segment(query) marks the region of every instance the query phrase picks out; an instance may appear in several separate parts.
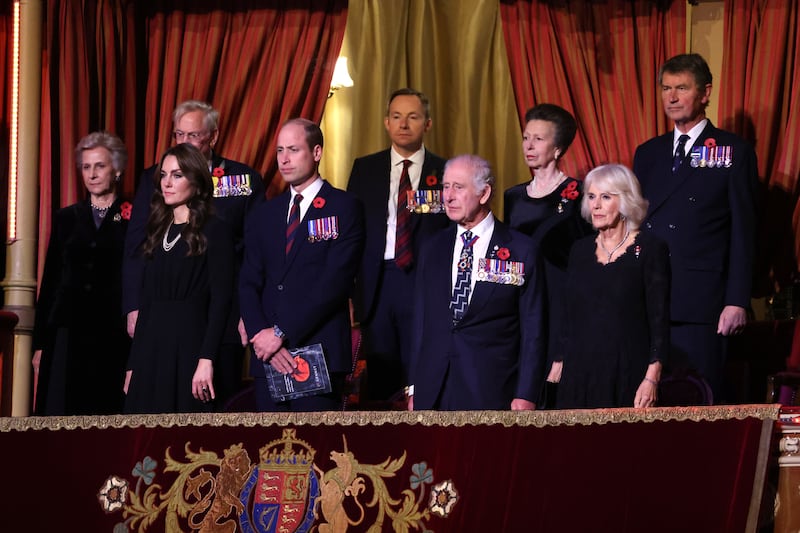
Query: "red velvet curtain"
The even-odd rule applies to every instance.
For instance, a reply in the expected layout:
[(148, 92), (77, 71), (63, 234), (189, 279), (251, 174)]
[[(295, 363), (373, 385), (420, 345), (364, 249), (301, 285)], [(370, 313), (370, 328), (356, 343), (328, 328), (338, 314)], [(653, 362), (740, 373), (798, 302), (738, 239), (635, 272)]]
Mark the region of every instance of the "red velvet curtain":
[(282, 181), (273, 179), (277, 171), (274, 144), (278, 126), (289, 117), (301, 116), (320, 121), (334, 67), (342, 42), (346, 20), (346, 0), (54, 0), (46, 3), (43, 62), (40, 228), (40, 258), (46, 246), (52, 211), (83, 198), (83, 188), (75, 172), (72, 152), (79, 138), (91, 131), (105, 128), (118, 134), (125, 142), (130, 156), (122, 190), (130, 197), (142, 168), (150, 167), (171, 143), (171, 113), (177, 103), (190, 98), (208, 101), (221, 112), (219, 152), (263, 172), (271, 195), (281, 190)]
[(686, 2), (662, 0), (611, 0), (600, 2), (587, 2), (582, 0), (501, 0), (500, 10), (512, 81), (521, 123), (528, 108), (540, 103), (554, 103), (572, 112), (578, 123), (578, 135), (564, 162), (564, 171), (579, 178), (596, 165), (606, 162), (620, 162), (630, 165), (637, 145), (667, 129), (666, 118), (662, 111), (656, 79), (659, 66), (666, 59), (684, 50)]
[[(12, 21), (13, 13), (13, 2), (9, 0), (1, 0), (0, 5), (0, 190), (8, 191), (9, 150), (11, 89), (10, 64), (13, 33)], [(0, 194), (0, 226), (4, 235), (6, 235), (8, 194)], [(6, 247), (4, 245), (0, 254), (1, 268), (4, 273), (5, 265)]]
[(796, 257), (800, 254), (800, 240), (797, 233), (800, 217), (797, 182), (800, 169), (800, 93), (800, 9), (795, 1), (742, 0), (725, 0), (724, 56), (718, 94), (721, 127), (738, 133), (755, 144), (762, 187), (762, 221), (757, 259), (757, 295), (768, 294), (777, 287), (762, 283), (770, 279), (779, 287), (788, 284), (797, 269)]

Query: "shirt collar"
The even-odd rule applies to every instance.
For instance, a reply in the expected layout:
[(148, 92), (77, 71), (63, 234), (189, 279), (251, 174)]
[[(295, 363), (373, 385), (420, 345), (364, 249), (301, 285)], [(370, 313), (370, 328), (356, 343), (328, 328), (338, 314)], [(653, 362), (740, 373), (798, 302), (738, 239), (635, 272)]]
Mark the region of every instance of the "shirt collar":
[[(706, 117), (690, 129), (686, 134), (689, 138), (685, 145), (687, 150), (696, 142), (702, 132), (705, 128), (709, 121)], [(673, 151), (677, 146), (681, 135), (684, 135), (675, 127), (673, 138)]]
[[(480, 237), (491, 236), (494, 228), (495, 219), (491, 211), (490, 211), (485, 218), (470, 230), (474, 236)], [(457, 236), (459, 236), (467, 230), (463, 225), (459, 224), (457, 226)]]
[(420, 170), (424, 162), (425, 156), (425, 149), (423, 145), (420, 149), (409, 157), (403, 157), (397, 152), (393, 146), (391, 147), (390, 152), (390, 156), (392, 168), (393, 167), (400, 164), (403, 161), (407, 159), (411, 161), (415, 165), (417, 165)]
[[(315, 180), (306, 187), (301, 193), (304, 201), (309, 200), (315, 198), (321, 189), (324, 183), (321, 177), (318, 175)], [(293, 186), (290, 186), (290, 204), (294, 201), (294, 197), (298, 194), (295, 190)]]

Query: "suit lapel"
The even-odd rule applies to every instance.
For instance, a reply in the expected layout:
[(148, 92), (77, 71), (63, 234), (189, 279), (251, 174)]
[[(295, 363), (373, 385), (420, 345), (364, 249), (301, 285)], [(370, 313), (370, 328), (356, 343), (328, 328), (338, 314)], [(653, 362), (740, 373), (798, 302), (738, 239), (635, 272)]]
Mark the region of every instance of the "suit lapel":
[[(691, 166), (691, 152), (693, 148), (703, 146), (707, 139), (714, 136), (717, 130), (709, 120), (702, 132), (692, 146), (686, 148), (686, 155), (680, 167), (674, 176), (671, 172), (671, 165), (674, 152), (673, 147), (674, 132), (661, 137), (663, 140), (657, 148), (659, 153), (655, 155), (659, 171), (658, 175), (650, 184), (650, 193), (648, 198), (650, 202), (649, 213), (653, 213), (668, 199), (689, 180), (694, 178), (699, 169)], [(669, 158), (661, 159), (662, 154), (666, 154)]]
[[(484, 307), (491, 299), (493, 293), (496, 289), (498, 284), (489, 282), (478, 282), (476, 281), (471, 300), (466, 313), (461, 323), (468, 322), (478, 315)], [(495, 247), (499, 248), (507, 246), (511, 238), (508, 229), (496, 220), (494, 228), (486, 254), (486, 258), (491, 257)], [(512, 257), (509, 259), (513, 260), (516, 258)], [(478, 257), (473, 259), (477, 261)]]
[[(441, 190), (441, 176), (437, 176), (432, 164), (429, 153), (426, 149), (425, 153), (425, 157), (421, 171), (418, 189), (416, 190)], [(411, 216), (412, 234), (415, 232), (423, 217), (428, 215)], [(437, 183), (432, 185), (427, 182), (427, 176), (435, 176), (437, 180)]]
[[(326, 216), (321, 213), (326, 209), (314, 207), (312, 198), (312, 205), (310, 205), (305, 214), (301, 219), (295, 235), (294, 242), (291, 251), (285, 259), (284, 266), (284, 274), (288, 270), (295, 259), (302, 249), (308, 245), (308, 221), (314, 219)], [(323, 182), (322, 187), (319, 192), (315, 197), (326, 198), (331, 187), (327, 182)], [(284, 228), (286, 228), (288, 223), (284, 222)], [(287, 203), (287, 213), (288, 211), (288, 201)]]

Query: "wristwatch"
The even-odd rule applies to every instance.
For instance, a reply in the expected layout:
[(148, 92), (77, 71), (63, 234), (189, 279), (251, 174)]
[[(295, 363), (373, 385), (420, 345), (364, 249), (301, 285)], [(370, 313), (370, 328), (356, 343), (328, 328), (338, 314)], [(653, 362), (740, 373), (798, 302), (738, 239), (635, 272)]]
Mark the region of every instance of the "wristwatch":
[(282, 339), (285, 337), (285, 333), (277, 326), (279, 325), (273, 325), (273, 327), (274, 335), (279, 338)]

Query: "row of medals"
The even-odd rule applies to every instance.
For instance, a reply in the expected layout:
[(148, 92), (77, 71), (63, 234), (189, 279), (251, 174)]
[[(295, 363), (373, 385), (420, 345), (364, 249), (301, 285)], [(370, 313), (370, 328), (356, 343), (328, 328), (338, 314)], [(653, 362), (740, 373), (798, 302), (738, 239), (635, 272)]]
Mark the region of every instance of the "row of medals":
[(338, 216), (331, 216), (308, 221), (308, 241), (312, 243), (321, 241), (325, 241), (338, 238), (339, 234), (338, 229)]
[(717, 168), (730, 168), (732, 165), (732, 146), (719, 146), (709, 147), (703, 146), (692, 150), (690, 165), (694, 168), (700, 167)]
[(213, 177), (214, 185), (213, 193), (214, 197), (245, 196), (249, 196), (252, 192), (250, 185), (250, 178), (248, 174), (242, 175), (228, 175), (220, 177)]
[(443, 212), (443, 205), (441, 199), (441, 190), (418, 190), (416, 191), (407, 191), (407, 209), (413, 213), (420, 214), (425, 214), (430, 213), (437, 214)]
[(504, 261), (506, 260), (480, 258), (478, 266), (477, 279), (481, 281), (520, 286), (524, 284), (524, 263), (515, 261)]

